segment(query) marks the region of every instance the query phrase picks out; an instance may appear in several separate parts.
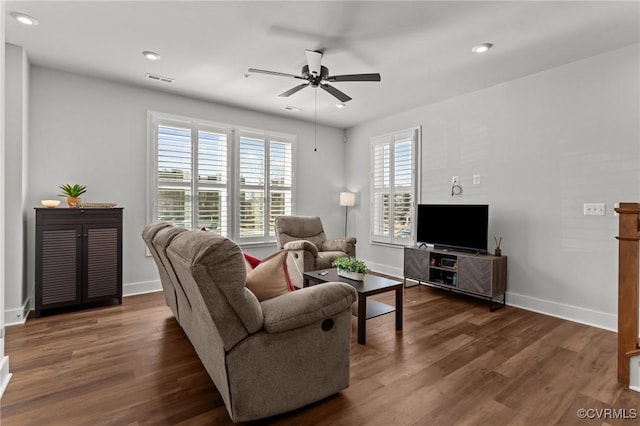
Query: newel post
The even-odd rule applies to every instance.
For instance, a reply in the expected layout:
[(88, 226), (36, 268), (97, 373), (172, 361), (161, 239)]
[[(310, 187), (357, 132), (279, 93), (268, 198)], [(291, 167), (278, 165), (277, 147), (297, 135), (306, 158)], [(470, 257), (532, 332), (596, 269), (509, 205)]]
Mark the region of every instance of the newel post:
[(618, 382), (629, 385), (629, 356), (637, 354), (639, 331), (639, 302), (638, 298), (639, 270), (640, 203), (621, 203), (615, 210), (619, 215), (619, 235), (615, 238), (619, 240), (618, 291), (618, 363), (617, 374)]

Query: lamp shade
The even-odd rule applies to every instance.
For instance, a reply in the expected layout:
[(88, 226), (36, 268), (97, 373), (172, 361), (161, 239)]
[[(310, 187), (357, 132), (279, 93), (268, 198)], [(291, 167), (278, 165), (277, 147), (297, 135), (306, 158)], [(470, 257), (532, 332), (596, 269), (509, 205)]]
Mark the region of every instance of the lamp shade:
[(340, 204), (338, 205), (342, 206), (353, 207), (355, 204), (355, 194), (350, 192), (341, 192), (340, 195)]

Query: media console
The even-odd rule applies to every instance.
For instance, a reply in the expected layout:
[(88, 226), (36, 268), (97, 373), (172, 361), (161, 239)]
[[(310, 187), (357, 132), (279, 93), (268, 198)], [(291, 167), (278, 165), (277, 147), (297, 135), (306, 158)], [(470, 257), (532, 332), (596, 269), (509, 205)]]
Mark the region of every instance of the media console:
[(406, 287), (406, 279), (412, 279), (422, 283), (463, 293), (489, 300), (490, 312), (495, 309), (494, 299), (498, 299), (497, 307), (505, 306), (506, 299), (507, 261), (506, 256), (498, 256), (475, 254), (418, 247), (404, 247), (404, 282)]

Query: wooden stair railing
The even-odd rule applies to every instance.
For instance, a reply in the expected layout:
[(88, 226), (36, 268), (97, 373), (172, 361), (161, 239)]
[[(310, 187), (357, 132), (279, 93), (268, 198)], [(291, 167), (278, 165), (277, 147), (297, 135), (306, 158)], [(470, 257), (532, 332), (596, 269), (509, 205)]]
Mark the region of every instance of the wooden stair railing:
[(618, 381), (628, 387), (630, 379), (630, 356), (640, 355), (639, 332), (639, 319), (640, 315), (639, 304), (639, 251), (640, 229), (640, 203), (621, 203), (615, 210), (619, 215), (619, 235), (615, 238), (619, 240), (618, 267), (618, 342), (617, 375)]

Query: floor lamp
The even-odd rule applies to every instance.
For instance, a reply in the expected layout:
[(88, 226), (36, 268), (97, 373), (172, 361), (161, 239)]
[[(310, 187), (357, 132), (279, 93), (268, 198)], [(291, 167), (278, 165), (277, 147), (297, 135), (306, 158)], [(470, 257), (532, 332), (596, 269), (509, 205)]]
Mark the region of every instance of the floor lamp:
[(347, 235), (347, 231), (348, 211), (348, 207), (353, 207), (355, 204), (355, 194), (350, 192), (341, 192), (340, 195), (340, 206), (345, 206), (345, 238)]

